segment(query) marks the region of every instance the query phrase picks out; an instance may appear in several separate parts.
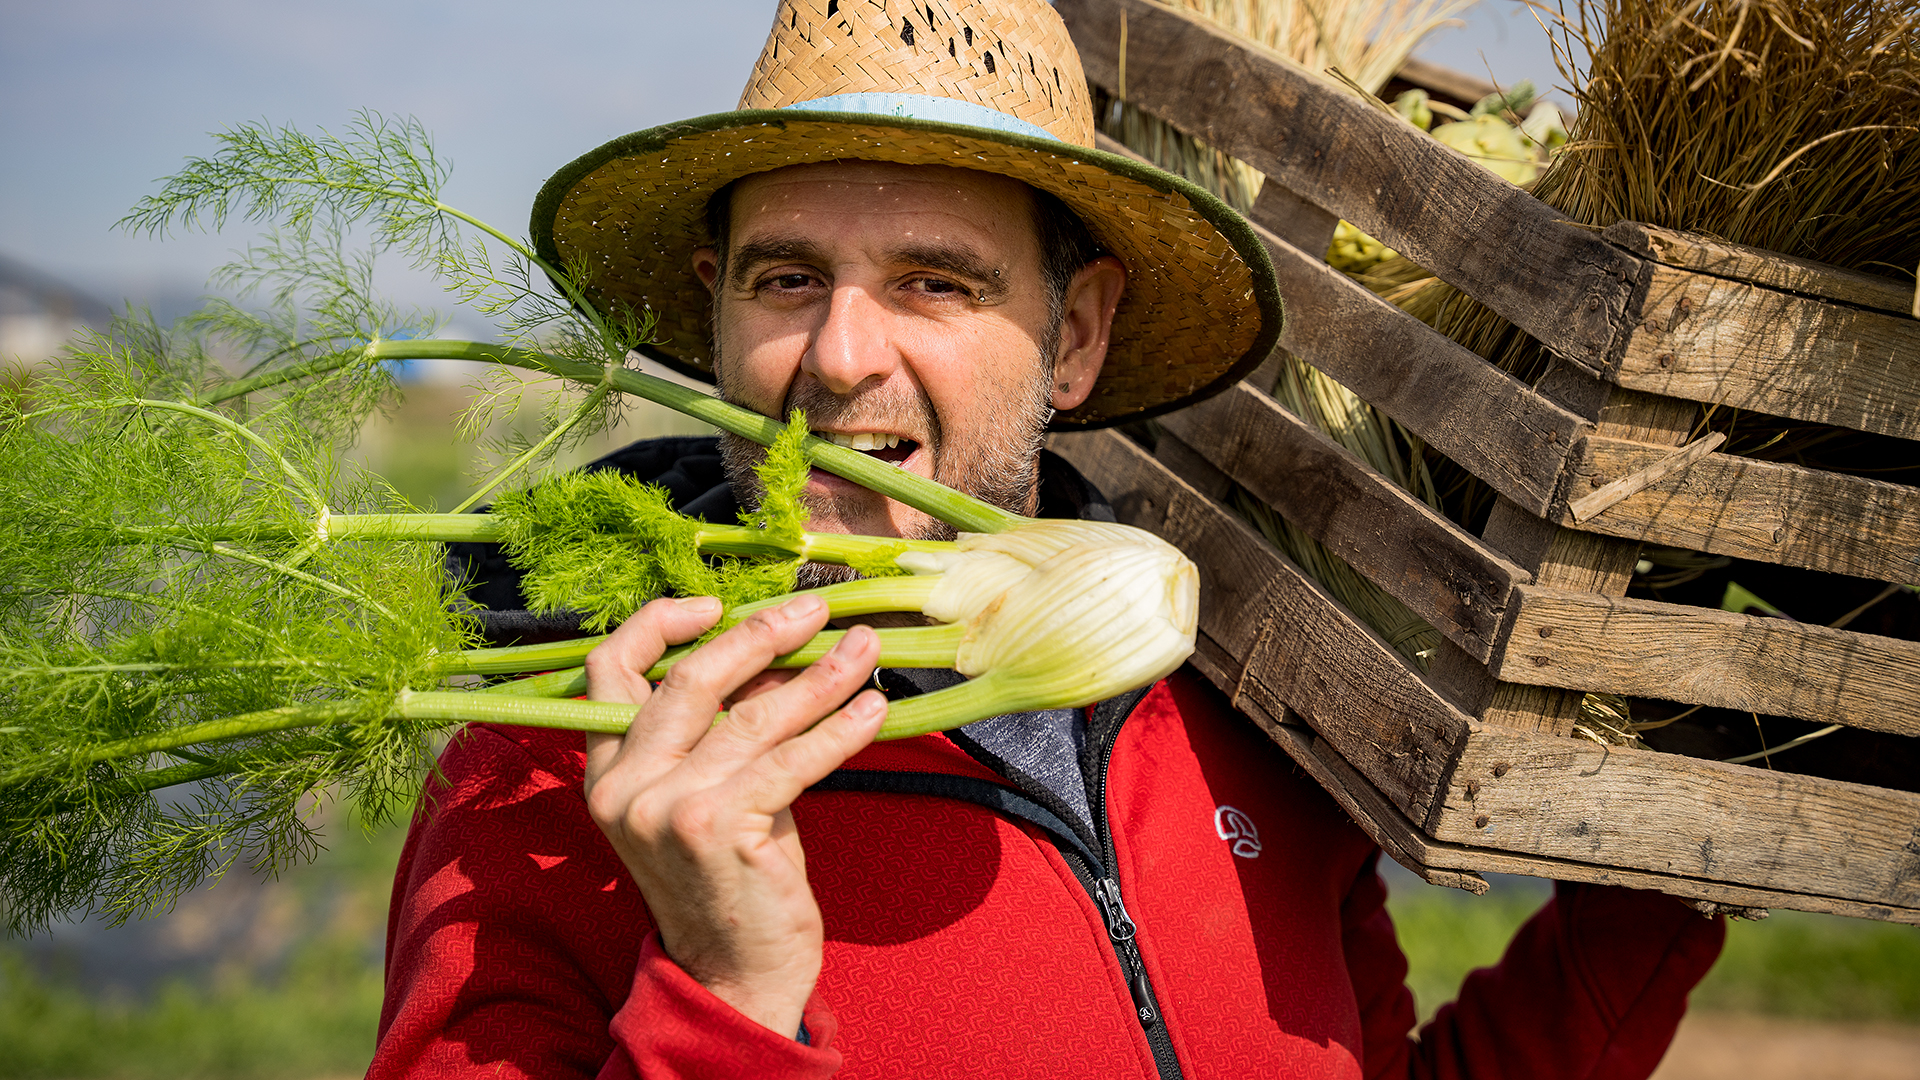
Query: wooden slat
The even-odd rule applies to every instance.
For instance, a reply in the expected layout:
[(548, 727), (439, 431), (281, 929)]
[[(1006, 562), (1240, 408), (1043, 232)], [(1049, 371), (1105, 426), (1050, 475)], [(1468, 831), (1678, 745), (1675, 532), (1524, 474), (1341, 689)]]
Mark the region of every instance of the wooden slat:
[[(1435, 867), (1422, 860), (1431, 842), (1405, 823), (1406, 819), (1380, 796), (1349, 764), (1342, 773), (1332, 766), (1339, 757), (1301, 721), (1289, 714), (1295, 724), (1271, 725), (1261, 717), (1255, 722), (1328, 792), (1384, 853), (1431, 884), (1459, 888), (1479, 896), (1488, 891), (1490, 885), (1480, 874), (1469, 869)], [(1399, 829), (1381, 826), (1381, 818), (1402, 825)]]
[(1445, 806), (1429, 832), (1434, 840), (1532, 855), (1908, 909), (1920, 908), (1920, 795), (1704, 760), (1476, 726), (1448, 788)]
[[(1572, 529), (1687, 549), (1907, 584), (1920, 584), (1920, 488), (1723, 454), (1712, 454), (1677, 475), (1668, 477), (1579, 524), (1563, 513), (1556, 518)], [(1672, 451), (1642, 443), (1589, 436), (1572, 466), (1576, 490), (1631, 474)]]
[[(1761, 889), (1717, 881), (1434, 840), (1418, 830), (1373, 790), (1371, 785), (1325, 741), (1297, 724), (1297, 718), (1286, 718), (1295, 725), (1270, 729), (1268, 733), (1315, 777), (1384, 851), (1429, 881), (1479, 891), (1474, 882), (1483, 873), (1515, 874), (1660, 891), (1671, 895), (1738, 908), (1783, 908), (1920, 924), (1920, 907), (1897, 907), (1778, 889)], [(1474, 880), (1457, 881), (1441, 876), (1451, 871), (1471, 871)]]
[(1512, 587), (1531, 576), (1266, 396), (1243, 384), (1203, 403), (1162, 417), (1159, 423), (1292, 523), (1328, 548), (1482, 662), (1491, 657)]
[(1650, 280), (1640, 322), (1627, 342), (1617, 370), (1609, 376), (1620, 385), (1662, 395), (1908, 438), (1920, 438), (1920, 320), (1832, 303), (1684, 269), (1656, 265)]
[[(1338, 221), (1336, 216), (1287, 188), (1269, 177), (1262, 185), (1254, 204), (1245, 214), (1248, 219), (1297, 248), (1309, 253), (1327, 251)], [(1095, 132), (1095, 145), (1097, 149), (1151, 165), (1147, 158), (1104, 133)]]
[(1628, 694), (1834, 723), (1906, 735), (1920, 735), (1920, 643), (1718, 610), (1532, 586), (1516, 586), (1517, 613), (1504, 648), (1491, 667), (1506, 682)]
[(1575, 440), (1589, 429), (1584, 420), (1362, 287), (1319, 259), (1255, 227), (1271, 253), (1290, 314), (1280, 345), (1327, 374), (1527, 511), (1544, 516), (1553, 502)]
[(1424, 821), (1442, 791), (1469, 722), (1374, 634), (1233, 514), (1212, 502), (1118, 433), (1101, 431), (1054, 436), (1048, 443), (1108, 496), (1121, 520), (1152, 531), (1184, 550), (1200, 568), (1202, 649), (1194, 664), (1245, 712), (1275, 720), (1292, 707), (1320, 733), (1342, 747), (1396, 806), (1414, 820)]
[(1274, 177), (1287, 188), (1339, 215), (1483, 302), (1566, 358), (1596, 372), (1605, 370), (1623, 331), (1631, 296), (1646, 264), (1591, 233), (1565, 224), (1557, 212), (1378, 107), (1328, 84), (1266, 50), (1243, 43), (1200, 18), (1147, 0), (1057, 0), (1055, 5), (1072, 34), (1089, 80), (1117, 95), (1122, 19), (1127, 19), (1127, 100)]
[(1724, 432), (1713, 432), (1695, 441), (1682, 450), (1671, 453), (1642, 468), (1630, 472), (1618, 479), (1610, 481), (1586, 495), (1569, 501), (1566, 509), (1575, 522), (1586, 522), (1611, 507), (1669, 477), (1684, 471), (1710, 454), (1727, 440)]
[[(1502, 499), (1496, 502), (1483, 533), (1484, 540), (1532, 574), (1537, 585), (1617, 596), (1625, 594), (1639, 553), (1639, 544), (1563, 529)], [(1465, 711), (1488, 724), (1569, 736), (1580, 719), (1583, 693), (1497, 681), (1487, 669), (1445, 641), (1430, 663), (1430, 676)], [(1684, 440), (1698, 409), (1689, 403), (1622, 390), (1566, 364), (1555, 362), (1540, 382), (1540, 390), (1581, 415), (1596, 418), (1595, 434), (1656, 444), (1676, 444)]]
[(1627, 251), (1666, 264), (1818, 298), (1826, 298), (1899, 315), (1908, 314), (1913, 305), (1915, 289), (1908, 283), (1741, 245), (1730, 244), (1706, 236), (1633, 222), (1620, 222), (1604, 230), (1603, 237)]

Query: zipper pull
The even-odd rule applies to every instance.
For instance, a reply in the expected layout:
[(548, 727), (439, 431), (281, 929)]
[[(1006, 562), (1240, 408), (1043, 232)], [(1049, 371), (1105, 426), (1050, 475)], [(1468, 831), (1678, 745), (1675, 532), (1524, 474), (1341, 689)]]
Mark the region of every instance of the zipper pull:
[(1117, 879), (1103, 878), (1098, 881), (1098, 895), (1109, 933), (1121, 956), (1130, 994), (1142, 1027), (1150, 1027), (1159, 1017), (1153, 1004), (1142, 959), (1135, 943), (1137, 927), (1124, 907)]
[(1101, 878), (1098, 882), (1101, 903), (1110, 935), (1116, 943), (1130, 942), (1136, 936), (1137, 928), (1123, 904), (1117, 879), (1111, 878)]

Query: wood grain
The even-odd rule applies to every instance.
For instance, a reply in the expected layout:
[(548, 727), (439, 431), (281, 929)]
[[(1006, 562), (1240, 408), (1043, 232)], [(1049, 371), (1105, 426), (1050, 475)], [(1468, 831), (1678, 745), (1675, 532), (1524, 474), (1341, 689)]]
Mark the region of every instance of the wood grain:
[(1664, 456), (1652, 463), (1608, 483), (1586, 495), (1568, 502), (1566, 511), (1576, 522), (1585, 522), (1612, 506), (1666, 478), (1682, 472), (1711, 453), (1726, 441), (1724, 432), (1713, 432), (1690, 444), (1682, 450)]
[[(1432, 882), (1481, 891), (1471, 882), (1454, 882), (1440, 876), (1449, 871), (1471, 871), (1477, 880), (1482, 873), (1514, 874), (1659, 891), (1675, 896), (1741, 908), (1782, 908), (1920, 924), (1920, 907), (1899, 907), (1779, 889), (1764, 889), (1704, 879), (1435, 840), (1416, 829), (1324, 740), (1299, 727), (1284, 727), (1269, 733), (1327, 789), (1369, 836), (1396, 860)], [(1479, 779), (1468, 776), (1459, 785), (1464, 796), (1466, 782)], [(1505, 738), (1529, 738), (1502, 732)]]
[(1656, 873), (1904, 909), (1920, 908), (1920, 795), (1678, 756), (1476, 726), (1450, 783), (1445, 805), (1429, 833), (1438, 841)]
[(1641, 320), (1628, 339), (1617, 370), (1608, 376), (1620, 385), (1662, 395), (1907, 438), (1920, 438), (1920, 320), (1812, 299), (1694, 271), (1656, 265), (1649, 283)]
[[(1583, 531), (1723, 555), (1840, 573), (1881, 581), (1920, 585), (1920, 488), (1723, 454), (1711, 454), (1680, 474), (1663, 479), (1583, 523), (1558, 514), (1557, 520)], [(1633, 473), (1670, 452), (1667, 448), (1593, 436), (1584, 441), (1573, 469), (1577, 488)]]
[[(1246, 211), (1246, 218), (1306, 252), (1326, 252), (1338, 222), (1337, 217), (1270, 178), (1262, 186), (1253, 206)], [(1147, 158), (1104, 133), (1095, 131), (1095, 148), (1143, 163), (1153, 165)]]
[[(1560, 528), (1503, 498), (1496, 503), (1483, 534), (1485, 541), (1534, 575), (1534, 584), (1617, 596), (1625, 594), (1639, 550), (1639, 544)], [(1474, 663), (1471, 657), (1444, 642), (1429, 666), (1433, 679), (1463, 710), (1491, 725), (1570, 736), (1580, 719), (1583, 692), (1497, 681), (1488, 668)], [(1620, 389), (1571, 366), (1556, 362), (1541, 381), (1542, 390), (1579, 415), (1596, 417), (1595, 434), (1675, 445), (1684, 439), (1697, 408), (1688, 403)]]
[(1490, 659), (1513, 586), (1531, 576), (1261, 392), (1242, 384), (1202, 404), (1161, 417), (1162, 427), (1389, 593), (1481, 661)]
[(1915, 288), (1904, 282), (1728, 242), (1701, 235), (1633, 222), (1619, 222), (1602, 232), (1605, 239), (1630, 253), (1671, 265), (1730, 279), (1764, 285), (1810, 297), (1830, 299), (1900, 315), (1910, 312)]
[[(1256, 723), (1323, 787), (1384, 853), (1431, 884), (1459, 888), (1479, 896), (1488, 891), (1489, 883), (1479, 874), (1468, 869), (1433, 866), (1421, 860), (1431, 842), (1405, 824), (1406, 819), (1334, 752), (1296, 715), (1288, 712), (1285, 722), (1275, 723), (1257, 716)], [(1399, 824), (1398, 828), (1382, 826), (1382, 819)]]
[(1575, 441), (1589, 429), (1584, 420), (1383, 300), (1332, 267), (1255, 226), (1271, 253), (1284, 297), (1295, 316), (1288, 319), (1280, 346), (1329, 375), (1511, 500), (1536, 515), (1545, 515), (1557, 494)]
[(1711, 609), (1532, 586), (1516, 586), (1517, 613), (1507, 643), (1490, 667), (1502, 681), (1626, 694), (1853, 726), (1905, 735), (1920, 735), (1920, 643)]
[(1060, 0), (1054, 5), (1068, 25), (1090, 81), (1117, 95), (1122, 17), (1128, 22), (1127, 95), (1129, 102), (1255, 167), (1462, 289), (1572, 361), (1596, 372), (1605, 370), (1624, 331), (1630, 295), (1646, 264), (1591, 233), (1565, 224), (1558, 212), (1384, 111), (1259, 47), (1247, 45), (1196, 16), (1144, 0)]
[(1243, 711), (1276, 723), (1290, 707), (1320, 733), (1343, 746), (1384, 795), (1412, 819), (1424, 821), (1441, 794), (1469, 722), (1375, 635), (1236, 516), (1205, 497), (1117, 432), (1101, 431), (1053, 436), (1048, 443), (1110, 498), (1120, 519), (1160, 535), (1186, 552), (1201, 569), (1200, 644), (1194, 664)]

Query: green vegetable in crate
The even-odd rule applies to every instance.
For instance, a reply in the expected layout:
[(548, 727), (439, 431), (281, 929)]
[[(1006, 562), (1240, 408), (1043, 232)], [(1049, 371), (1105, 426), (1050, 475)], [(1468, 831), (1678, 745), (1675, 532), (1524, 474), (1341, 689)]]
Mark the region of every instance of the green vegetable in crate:
[[(0, 404), (0, 905), (15, 932), (77, 908), (125, 917), (159, 905), (238, 860), (274, 867), (313, 851), (307, 810), (324, 788), (343, 786), (372, 822), (411, 802), (432, 762), (431, 737), (465, 720), (621, 732), (634, 707), (577, 700), (592, 639), (523, 647), (478, 649), (475, 620), (460, 611), (437, 541), (498, 540), (523, 567), (538, 606), (576, 610), (601, 629), (659, 593), (718, 594), (729, 606), (723, 626), (783, 598), (800, 560), (849, 564), (869, 576), (818, 590), (835, 616), (922, 610), (939, 625), (880, 629), (882, 665), (955, 667), (973, 679), (893, 705), (882, 738), (949, 728), (1001, 712), (1086, 704), (1163, 677), (1192, 651), (1198, 577), (1183, 555), (1153, 536), (1124, 526), (1027, 520), (808, 433), (803, 415), (784, 424), (625, 367), (625, 342), (648, 334), (643, 318), (607, 319), (580, 302), (576, 275), (437, 199), (442, 170), (418, 128), (365, 115), (345, 136), (316, 138), (256, 125), (228, 133), (216, 157), (193, 162), (129, 220), (144, 229), (242, 216), (275, 221), (280, 230), (222, 274), (228, 285), (273, 289), (266, 315), (216, 304), (177, 335), (131, 322), (73, 352), (63, 368)], [(620, 392), (648, 397), (770, 446), (759, 476), (765, 496), (738, 524), (708, 524), (675, 515), (662, 492), (607, 474), (558, 476), (500, 497), (494, 514), (418, 514), (376, 477), (353, 476), (340, 460), (346, 441), (390, 388), (384, 361), (442, 356), (538, 370), (583, 385), (587, 394), (478, 486), (469, 506), (600, 420)], [(501, 318), (510, 345), (430, 339), (370, 296), (370, 259), (346, 256), (341, 240), (356, 223), (444, 275), (465, 298)], [(956, 542), (807, 533), (798, 495), (814, 465), (869, 486), (961, 530)], [(235, 379), (210, 358), (209, 338), (245, 351), (255, 366)], [(485, 247), (460, 241), (461, 221), (506, 245), (512, 261), (496, 272)], [(841, 635), (830, 630), (776, 664), (799, 667), (822, 655)], [(476, 676), (545, 672), (488, 687)], [(539, 274), (564, 290), (557, 300), (532, 286)], [(668, 652), (653, 679), (694, 646)]]
[[(1518, 186), (1535, 180), (1549, 155), (1567, 142), (1562, 115), (1550, 102), (1538, 101), (1532, 83), (1523, 79), (1508, 90), (1483, 97), (1468, 113), (1433, 101), (1427, 91), (1416, 88), (1401, 93), (1392, 103), (1392, 109), (1406, 121)], [(1325, 261), (1345, 273), (1363, 275), (1399, 254), (1345, 220), (1338, 222)], [(1458, 118), (1433, 128), (1436, 113)], [(1527, 118), (1517, 127), (1508, 119), (1524, 114)]]
[(1501, 117), (1489, 113), (1441, 125), (1430, 131), (1434, 138), (1467, 156), (1501, 177), (1517, 185), (1529, 184), (1538, 175), (1540, 166), (1527, 140), (1518, 129)]
[(1326, 255), (1326, 261), (1337, 269), (1350, 274), (1362, 274), (1383, 261), (1396, 257), (1398, 253), (1346, 220), (1336, 222), (1333, 237)]

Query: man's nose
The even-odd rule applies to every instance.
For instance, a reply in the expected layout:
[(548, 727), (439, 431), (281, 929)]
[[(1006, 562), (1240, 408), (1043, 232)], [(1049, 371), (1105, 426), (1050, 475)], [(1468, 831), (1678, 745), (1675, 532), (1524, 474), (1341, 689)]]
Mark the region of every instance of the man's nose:
[(850, 394), (867, 379), (885, 380), (898, 365), (898, 356), (888, 332), (890, 313), (863, 286), (841, 285), (833, 289), (824, 322), (820, 325), (802, 362), (802, 369), (835, 394)]

